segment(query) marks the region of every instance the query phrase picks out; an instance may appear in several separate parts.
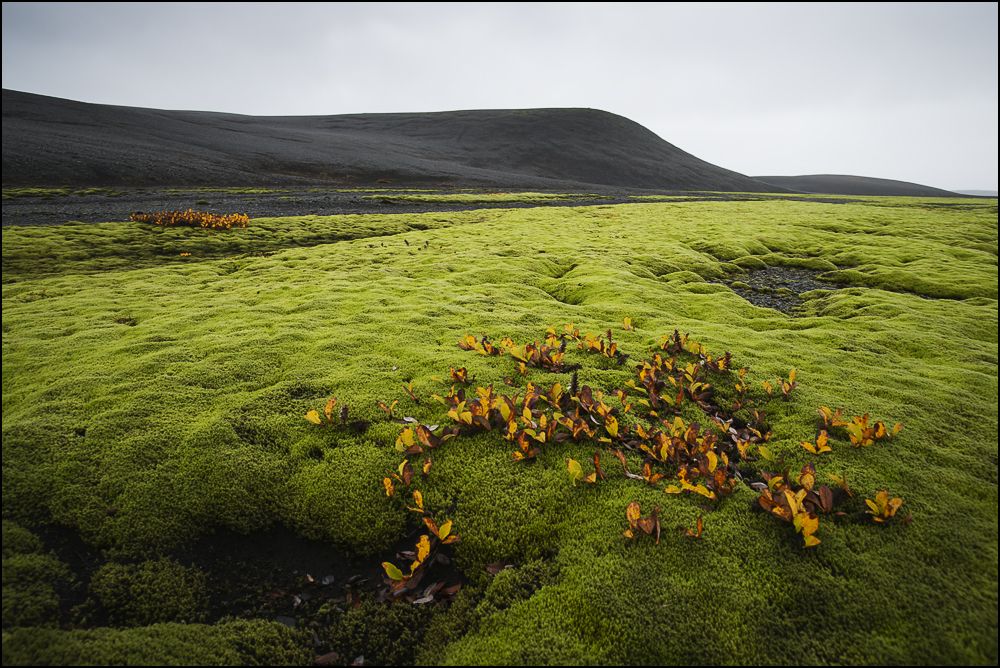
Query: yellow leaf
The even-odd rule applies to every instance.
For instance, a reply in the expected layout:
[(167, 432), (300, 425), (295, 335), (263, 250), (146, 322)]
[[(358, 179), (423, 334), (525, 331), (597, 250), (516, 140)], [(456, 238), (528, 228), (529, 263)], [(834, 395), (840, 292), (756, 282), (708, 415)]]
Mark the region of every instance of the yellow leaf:
[(322, 424), (322, 421), (317, 410), (310, 410), (304, 417), (309, 421), (315, 424), (320, 425)]
[(605, 425), (608, 431), (612, 437), (617, 438), (618, 434), (618, 421), (610, 414), (605, 417)]
[(579, 463), (572, 459), (567, 458), (566, 461), (568, 470), (573, 477), (574, 485), (576, 480), (582, 476), (582, 469)]
[(796, 530), (807, 536), (814, 534), (818, 529), (818, 519), (815, 515), (799, 514), (793, 520)]
[(328, 420), (332, 420), (332, 411), (337, 402), (337, 398), (331, 398), (328, 402), (325, 408), (325, 414)]
[(413, 494), (415, 502), (418, 508), (423, 509), (423, 505), (422, 496), (421, 492), (417, 491), (414, 491)]
[(632, 527), (635, 527), (637, 522), (641, 516), (640, 503), (633, 501), (628, 506), (626, 510), (627, 519)]
[(388, 562), (383, 562), (383, 567), (389, 577), (395, 580), (399, 581), (404, 579), (404, 575), (402, 573), (397, 567), (392, 564)]
[(430, 552), (430, 543), (427, 535), (422, 535), (417, 544), (417, 558), (416, 563), (417, 565), (422, 564)]
[(452, 521), (449, 520), (440, 526), (438, 534), (438, 538), (443, 541), (447, 538), (451, 531)]
[(709, 473), (714, 472), (717, 466), (718, 462), (718, 458), (714, 451), (708, 450), (705, 454), (708, 459), (709, 465)]
[(814, 475), (810, 473), (805, 473), (800, 476), (799, 480), (799, 484), (803, 486), (807, 490), (812, 491), (815, 481)]
[(714, 492), (710, 491), (703, 485), (699, 484), (690, 487), (691, 491), (694, 491), (701, 495), (713, 500), (717, 498)]

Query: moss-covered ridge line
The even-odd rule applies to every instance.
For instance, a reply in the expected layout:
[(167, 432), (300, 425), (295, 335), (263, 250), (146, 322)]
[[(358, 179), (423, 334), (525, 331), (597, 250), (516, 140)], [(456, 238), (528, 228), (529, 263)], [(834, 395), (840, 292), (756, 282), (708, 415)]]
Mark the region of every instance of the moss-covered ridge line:
[[(569, 382), (568, 374), (520, 373), (510, 359), (475, 355), (456, 346), (465, 333), (533, 342), (548, 326), (574, 322), (581, 331), (600, 332), (630, 318), (636, 330), (616, 332), (617, 346), (637, 362), (661, 336), (676, 329), (752, 368), (752, 391), (768, 414), (773, 454), (795, 470), (814, 458), (798, 444), (815, 438), (820, 405), (907, 425), (894, 442), (822, 454), (822, 470), (845, 472), (854, 490), (869, 494), (888, 488), (916, 518), (910, 527), (833, 521), (820, 527), (821, 545), (807, 550), (787, 526), (751, 509), (746, 488), (709, 513), (697, 501), (626, 479), (574, 488), (564, 460), (593, 457), (594, 444), (566, 442), (547, 449), (533, 466), (511, 461), (509, 445), (495, 431), (452, 440), (435, 457), (433, 474), (420, 483), (425, 505), (463, 537), (453, 556), (476, 586), (435, 619), (367, 605), (329, 625), (360, 652), (386, 643), (384, 635), (363, 633), (364, 624), (417, 641), (416, 657), (445, 663), (704, 662), (788, 663), (995, 662), (997, 311), (996, 221), (988, 212), (792, 202), (700, 202), (502, 211), (481, 223), (320, 245), (265, 257), (24, 279), (3, 289), (3, 498), (5, 514), (25, 526), (51, 522), (77, 530), (110, 564), (161, 564), (165, 554), (213, 526), (246, 533), (281, 524), (366, 559), (377, 558), (406, 534), (414, 513), (379, 484), (400, 462), (393, 444), (401, 431), (375, 403), (399, 400), (396, 413), (435, 422), (442, 408), (430, 399), (451, 367), (466, 367), (478, 384)], [(707, 277), (729, 275), (757, 257), (794, 263), (830, 262), (852, 256), (868, 276), (894, 269), (963, 298), (930, 300), (902, 292), (855, 288), (808, 294), (798, 319), (753, 306)], [(690, 526), (704, 514), (704, 536), (695, 542), (674, 531), (660, 542), (624, 540), (624, 508), (634, 500), (646, 514), (658, 504), (664, 526)], [(372, 426), (363, 432), (319, 428), (302, 418), (334, 396)], [(579, 382), (609, 393), (634, 377), (634, 369), (595, 359), (581, 368)], [(47, 634), (53, 652), (74, 652), (99, 628)], [(789, 401), (765, 396), (760, 382), (786, 377), (793, 367), (800, 384)], [(499, 561), (515, 567), (491, 579), (484, 566)], [(185, 634), (202, 627), (152, 626)], [(804, 623), (813, 641), (797, 644)], [(419, 406), (402, 390), (412, 382)]]

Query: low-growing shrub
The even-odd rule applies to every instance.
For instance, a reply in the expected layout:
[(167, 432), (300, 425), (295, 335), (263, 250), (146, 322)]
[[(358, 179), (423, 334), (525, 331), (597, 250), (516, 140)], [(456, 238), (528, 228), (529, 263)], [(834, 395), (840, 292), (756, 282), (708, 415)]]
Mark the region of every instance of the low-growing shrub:
[(180, 225), (199, 226), (206, 228), (220, 228), (229, 229), (234, 226), (246, 228), (249, 219), (246, 214), (235, 214), (221, 215), (204, 212), (197, 212), (190, 209), (184, 213), (179, 211), (148, 214), (138, 212), (131, 215), (130, 220), (140, 222), (147, 222), (167, 227)]

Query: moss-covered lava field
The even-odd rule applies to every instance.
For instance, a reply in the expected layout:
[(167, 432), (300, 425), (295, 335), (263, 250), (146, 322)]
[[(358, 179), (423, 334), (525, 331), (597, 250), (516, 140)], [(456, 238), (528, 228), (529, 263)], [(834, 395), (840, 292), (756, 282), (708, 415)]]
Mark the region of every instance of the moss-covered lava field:
[[(134, 222), (3, 228), (3, 663), (7, 664), (350, 664), (362, 656), (365, 664), (997, 664), (997, 201), (858, 197), (844, 203), (771, 197), (757, 201), (642, 200), (632, 204), (258, 219), (233, 229), (169, 228)], [(759, 278), (780, 267), (808, 277), (810, 290), (769, 286)], [(763, 308), (778, 294), (788, 309)]]

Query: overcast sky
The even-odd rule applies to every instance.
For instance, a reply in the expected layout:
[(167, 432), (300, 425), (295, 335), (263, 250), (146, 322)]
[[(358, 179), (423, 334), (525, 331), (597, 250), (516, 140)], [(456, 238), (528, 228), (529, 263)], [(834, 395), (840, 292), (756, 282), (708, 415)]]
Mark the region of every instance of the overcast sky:
[(850, 174), (904, 180), (947, 189), (998, 189), (998, 4), (581, 4), (249, 4), (3, 3), (3, 88), (103, 104), (268, 115), (300, 115), (514, 108), (590, 107), (630, 117), (681, 149), (712, 163), (748, 175)]

